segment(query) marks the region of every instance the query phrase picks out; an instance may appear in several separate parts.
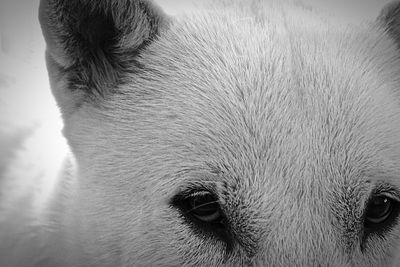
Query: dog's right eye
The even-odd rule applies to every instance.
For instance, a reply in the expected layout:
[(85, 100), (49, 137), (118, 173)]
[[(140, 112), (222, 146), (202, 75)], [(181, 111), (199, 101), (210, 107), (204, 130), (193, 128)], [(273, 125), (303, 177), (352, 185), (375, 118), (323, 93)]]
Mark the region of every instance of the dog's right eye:
[(192, 221), (203, 224), (209, 224), (210, 227), (223, 227), (224, 223), (224, 216), (217, 196), (211, 192), (202, 190), (200, 191), (195, 191), (185, 194), (180, 194), (175, 197), (172, 202), (173, 206), (177, 207), (181, 211), (184, 216)]
[(206, 191), (201, 191), (203, 192), (194, 193), (188, 196), (186, 200), (186, 206), (187, 210), (186, 212), (192, 215), (197, 219), (203, 222), (208, 223), (221, 223), (222, 218), (222, 214), (220, 206), (217, 198), (211, 193)]
[(229, 244), (231, 240), (228, 229), (228, 225), (226, 217), (220, 205), (220, 202), (216, 194), (210, 191), (204, 190), (198, 190), (194, 191), (184, 192), (175, 196), (171, 201), (171, 205), (179, 210), (183, 216), (184, 220), (193, 230), (196, 233), (204, 235), (213, 236)]

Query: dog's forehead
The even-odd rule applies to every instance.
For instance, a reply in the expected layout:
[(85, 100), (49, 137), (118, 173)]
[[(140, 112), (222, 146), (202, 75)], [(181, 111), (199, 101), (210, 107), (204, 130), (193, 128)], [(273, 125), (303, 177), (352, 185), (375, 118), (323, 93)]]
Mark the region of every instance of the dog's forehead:
[[(156, 138), (168, 139), (171, 144), (185, 145), (186, 161), (194, 160), (214, 166), (225, 165), (231, 181), (253, 181), (263, 186), (261, 191), (272, 184), (285, 185), (291, 188), (316, 188), (329, 187), (330, 182), (354, 180), (354, 184), (367, 177), (366, 173), (375, 173), (386, 168), (379, 166), (382, 149), (391, 142), (381, 132), (390, 132), (390, 125), (375, 114), (385, 114), (385, 108), (393, 113), (397, 109), (387, 93), (391, 69), (385, 67), (392, 60), (387, 57), (394, 54), (394, 46), (376, 28), (364, 26), (356, 29), (335, 27), (320, 18), (310, 19), (307, 15), (304, 23), (313, 24), (322, 23), (317, 27), (302, 25), (287, 15), (283, 17), (276, 14), (265, 21), (257, 21), (257, 16), (249, 17), (227, 12), (222, 16), (215, 14), (174, 21), (143, 54), (140, 61), (144, 67), (144, 71), (133, 79), (133, 92), (147, 92), (151, 101), (142, 103), (140, 116), (150, 123), (150, 127), (163, 127), (163, 133)], [(375, 141), (377, 135), (381, 136), (380, 143)], [(302, 194), (310, 190), (296, 190)], [(320, 186), (309, 186), (316, 181)], [(228, 15), (237, 19), (227, 19)]]

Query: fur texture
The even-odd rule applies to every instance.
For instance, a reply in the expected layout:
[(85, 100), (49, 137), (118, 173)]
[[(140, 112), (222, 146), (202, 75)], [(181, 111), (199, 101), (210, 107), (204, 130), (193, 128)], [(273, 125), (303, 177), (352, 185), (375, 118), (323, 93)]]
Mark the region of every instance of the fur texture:
[[(28, 219), (23, 228), (32, 238), (16, 235), (26, 241), (23, 246), (12, 245), (10, 249), (19, 253), (1, 257), (0, 262), (8, 265), (99, 266), (244, 266), (388, 266), (400, 264), (396, 258), (400, 247), (400, 225), (394, 225), (384, 236), (374, 235), (364, 238), (363, 220), (368, 199), (375, 188), (389, 186), (400, 189), (400, 95), (400, 59), (397, 45), (398, 3), (388, 7), (377, 22), (366, 25), (347, 25), (295, 3), (226, 1), (205, 9), (190, 17), (168, 18), (152, 4), (141, 0), (101, 1), (71, 0), (42, 0), (40, 18), (47, 45), (47, 62), (53, 92), (63, 113), (65, 126), (64, 133), (74, 154), (50, 205), (37, 225), (32, 225)], [(211, 187), (217, 192), (220, 204), (229, 221), (232, 243), (230, 248), (220, 240), (197, 233), (171, 204), (171, 199), (183, 189)]]

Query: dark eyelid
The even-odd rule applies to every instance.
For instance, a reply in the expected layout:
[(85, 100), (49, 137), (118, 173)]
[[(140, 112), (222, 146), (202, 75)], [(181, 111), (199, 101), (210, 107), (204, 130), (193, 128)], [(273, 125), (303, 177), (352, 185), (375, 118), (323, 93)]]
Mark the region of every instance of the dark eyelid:
[(400, 190), (396, 187), (387, 183), (379, 183), (373, 190), (370, 195), (371, 196), (383, 195), (390, 198), (394, 199), (396, 201), (400, 202)]
[(212, 184), (199, 184), (195, 183), (197, 184), (188, 184), (178, 190), (178, 192), (175, 196), (175, 198), (182, 198), (182, 199), (190, 197), (199, 193), (200, 192), (209, 192), (209, 193), (218, 197), (216, 186)]

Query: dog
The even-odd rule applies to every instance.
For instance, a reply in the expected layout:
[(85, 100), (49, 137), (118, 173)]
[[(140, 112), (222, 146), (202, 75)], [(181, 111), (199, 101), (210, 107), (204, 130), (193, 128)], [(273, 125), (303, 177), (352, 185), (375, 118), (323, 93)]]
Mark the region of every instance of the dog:
[(46, 59), (52, 92), (59, 106), (64, 123), (63, 133), (72, 152), (47, 205), (40, 213), (20, 214), (16, 207), (0, 210), (3, 220), (1, 266), (398, 266), (400, 246), (400, 56), (400, 2), (386, 6), (376, 21), (359, 25), (344, 23), (297, 2), (259, 1), (221, 1), (206, 5), (189, 16), (169, 17), (153, 2), (141, 0), (41, 0), (39, 17), (47, 47)]

